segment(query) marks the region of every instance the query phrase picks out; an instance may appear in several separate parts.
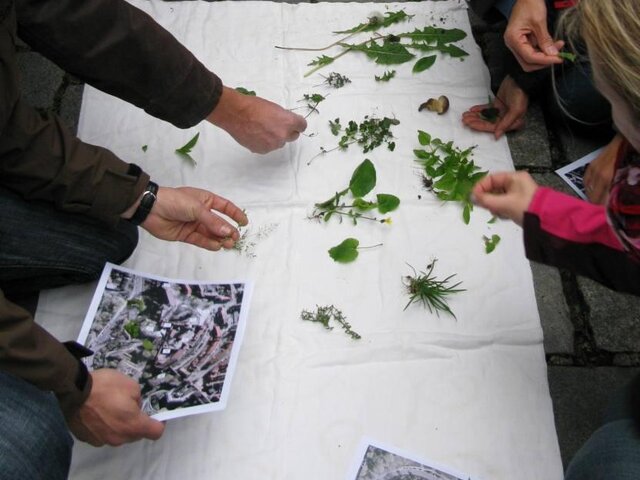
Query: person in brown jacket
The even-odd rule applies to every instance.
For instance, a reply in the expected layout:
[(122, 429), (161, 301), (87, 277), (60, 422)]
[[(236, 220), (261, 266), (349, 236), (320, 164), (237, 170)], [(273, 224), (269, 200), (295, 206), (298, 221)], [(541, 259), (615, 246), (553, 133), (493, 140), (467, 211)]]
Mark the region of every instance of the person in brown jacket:
[(187, 187), (175, 188), (159, 187), (138, 166), (124, 162), (106, 149), (84, 143), (67, 130), (58, 118), (40, 114), (21, 99), (15, 51), (18, 36), (35, 50), (85, 82), (144, 109), (148, 113), (181, 128), (190, 127), (205, 119), (228, 132), (236, 141), (253, 152), (266, 153), (298, 138), (307, 125), (304, 119), (263, 98), (245, 96), (227, 87), (152, 18), (123, 0), (0, 0), (0, 466), (0, 478), (67, 478), (73, 441), (69, 429), (77, 438), (95, 445), (117, 445), (143, 438), (158, 439), (165, 426), (142, 413), (139, 406), (140, 391), (137, 383), (116, 371), (105, 369), (89, 373), (80, 358), (88, 352), (75, 342), (61, 343), (35, 323), (29, 313), (7, 299), (24, 293), (97, 278), (107, 260), (119, 264), (131, 254), (137, 242), (137, 224), (161, 239), (187, 242), (209, 250), (232, 247), (239, 234), (235, 227), (212, 212), (219, 211), (242, 226), (248, 222), (243, 212), (231, 202), (208, 191)]

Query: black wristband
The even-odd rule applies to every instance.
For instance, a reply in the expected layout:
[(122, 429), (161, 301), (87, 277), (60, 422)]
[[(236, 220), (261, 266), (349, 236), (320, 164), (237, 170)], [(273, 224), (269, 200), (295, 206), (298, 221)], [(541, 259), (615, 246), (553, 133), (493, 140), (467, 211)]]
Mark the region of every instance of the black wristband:
[(143, 194), (139, 205), (135, 212), (129, 220), (134, 225), (139, 225), (145, 221), (151, 210), (157, 198), (158, 186), (155, 182), (150, 181)]

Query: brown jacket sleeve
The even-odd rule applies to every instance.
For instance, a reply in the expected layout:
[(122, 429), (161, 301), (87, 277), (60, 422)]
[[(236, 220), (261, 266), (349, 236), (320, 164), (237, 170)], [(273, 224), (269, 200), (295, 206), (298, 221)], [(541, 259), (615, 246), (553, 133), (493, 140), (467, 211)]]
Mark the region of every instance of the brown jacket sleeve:
[(80, 365), (74, 356), (59, 342), (43, 329), (35, 323), (27, 311), (8, 301), (0, 289), (0, 366), (3, 371), (24, 379), (44, 390), (49, 390), (55, 393), (67, 419), (84, 402), (91, 389), (91, 377), (82, 385), (78, 384)]
[(182, 128), (188, 128), (202, 121), (216, 106), (222, 93), (222, 82), (200, 62), (167, 31), (156, 23), (150, 16), (123, 0), (16, 0), (19, 36), (32, 47), (67, 71), (98, 88), (142, 108), (148, 113)]

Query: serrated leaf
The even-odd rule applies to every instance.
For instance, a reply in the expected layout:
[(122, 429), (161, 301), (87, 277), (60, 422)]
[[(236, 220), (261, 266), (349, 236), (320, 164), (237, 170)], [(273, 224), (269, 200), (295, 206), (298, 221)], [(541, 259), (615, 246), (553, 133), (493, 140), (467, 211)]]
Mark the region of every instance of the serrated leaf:
[(396, 72), (395, 70), (388, 70), (381, 76), (375, 76), (374, 74), (374, 79), (378, 82), (387, 82), (395, 76)]
[(199, 131), (191, 140), (181, 147), (177, 149), (176, 148), (176, 153), (179, 153), (185, 155), (189, 155), (191, 151), (196, 144), (198, 140), (199, 136)]
[(374, 40), (363, 45), (358, 45), (340, 44), (344, 47), (355, 51), (359, 51), (363, 52), (377, 63), (383, 65), (402, 64), (416, 57), (406, 49), (401, 43), (395, 42), (390, 42), (389, 40), (385, 39), (381, 45)]
[(432, 55), (430, 56), (424, 57), (417, 61), (414, 66), (412, 70), (413, 73), (419, 73), (431, 67), (435, 63), (436, 59), (436, 55)]
[(369, 193), (376, 185), (376, 171), (374, 166), (369, 159), (365, 159), (354, 171), (349, 184), (349, 188), (354, 197), (363, 197)]
[(456, 28), (450, 29), (446, 29), (430, 26), (426, 26), (421, 30), (416, 28), (413, 32), (401, 34), (402, 37), (410, 38), (414, 42), (424, 42), (428, 44), (439, 44), (441, 45), (462, 40), (468, 35), (462, 30)]
[(348, 263), (353, 261), (357, 258), (359, 253), (357, 249), (359, 245), (359, 241), (354, 238), (347, 238), (342, 242), (338, 245), (333, 247), (328, 250), (330, 257), (335, 261), (341, 263)]
[(388, 194), (377, 194), (376, 196), (378, 205), (378, 209), (381, 214), (385, 214), (394, 210), (398, 207), (400, 203), (400, 199), (394, 195)]
[(324, 66), (329, 64), (333, 62), (335, 58), (325, 55), (323, 55), (318, 57), (308, 64), (310, 66)]
[(443, 46), (440, 46), (438, 49), (440, 52), (445, 53), (454, 58), (464, 57), (469, 55), (466, 51), (454, 45), (447, 45)]
[(381, 28), (390, 26), (391, 25), (411, 18), (414, 15), (407, 15), (402, 9), (401, 11), (391, 12), (386, 12), (384, 18), (375, 17), (371, 17), (366, 23), (362, 23), (350, 29), (332, 32), (339, 34), (343, 34), (359, 32), (366, 32), (375, 31)]
[(418, 130), (418, 139), (419, 143), (423, 146), (429, 145), (431, 142), (431, 135), (421, 130)]

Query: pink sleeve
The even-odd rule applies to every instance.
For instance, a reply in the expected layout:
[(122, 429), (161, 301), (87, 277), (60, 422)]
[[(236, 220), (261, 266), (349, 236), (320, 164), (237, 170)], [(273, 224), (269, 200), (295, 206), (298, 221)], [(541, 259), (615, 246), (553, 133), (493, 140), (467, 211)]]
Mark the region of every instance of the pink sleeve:
[(625, 250), (608, 222), (604, 206), (596, 205), (556, 191), (546, 187), (539, 187), (536, 192), (527, 211), (537, 216), (540, 220), (540, 226), (542, 230), (555, 236), (571, 242), (584, 244), (599, 243), (620, 251)]

